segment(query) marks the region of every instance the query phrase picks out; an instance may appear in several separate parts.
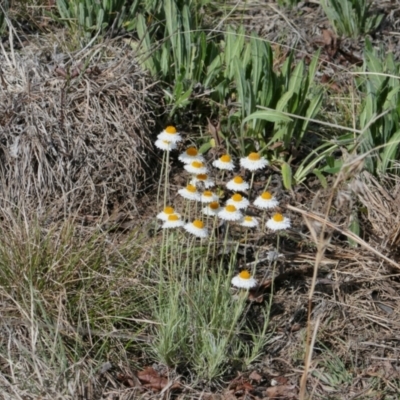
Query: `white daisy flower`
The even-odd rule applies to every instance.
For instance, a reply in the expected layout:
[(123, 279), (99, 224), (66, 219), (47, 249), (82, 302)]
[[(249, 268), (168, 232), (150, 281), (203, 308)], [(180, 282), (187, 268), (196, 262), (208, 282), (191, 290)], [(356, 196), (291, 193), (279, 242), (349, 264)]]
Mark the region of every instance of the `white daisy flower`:
[(207, 174), (208, 170), (204, 163), (200, 161), (193, 161), (189, 164), (185, 164), (184, 169), (191, 174), (199, 175), (200, 174)]
[(279, 230), (284, 230), (288, 228), (290, 228), (291, 224), (290, 219), (286, 217), (279, 213), (275, 213), (272, 218), (267, 221), (266, 226), (270, 229), (274, 231)]
[(246, 157), (240, 159), (240, 165), (244, 168), (249, 170), (253, 172), (254, 171), (261, 169), (268, 165), (269, 163), (265, 158), (260, 156), (259, 153), (253, 152)]
[(238, 287), (236, 288), (249, 289), (253, 288), (258, 285), (257, 284), (257, 280), (251, 276), (250, 272), (246, 270), (241, 271), (239, 274), (232, 278), (231, 282), (233, 286)]
[(164, 222), (162, 226), (163, 229), (175, 228), (179, 227), (184, 226), (184, 222), (181, 219), (179, 215), (175, 214), (170, 214), (172, 215), (169, 215), (167, 220), (165, 221)]
[(227, 170), (232, 171), (235, 167), (232, 161), (230, 156), (226, 154), (226, 155), (221, 156), (217, 161), (216, 159), (213, 163), (213, 166), (221, 170)]
[(176, 149), (177, 146), (175, 142), (158, 139), (157, 139), (155, 143), (155, 146), (160, 149), (164, 151), (170, 151)]
[(251, 228), (257, 227), (258, 225), (259, 224), (257, 219), (251, 216), (244, 216), (241, 222), (240, 223), (241, 226)]
[(204, 191), (201, 196), (201, 202), (206, 203), (211, 203), (219, 200), (219, 199), (218, 195), (210, 191)]
[(200, 200), (200, 194), (197, 190), (196, 187), (190, 184), (185, 187), (185, 188), (178, 190), (178, 193), (183, 197), (189, 200), (201, 201)]
[(259, 196), (258, 196), (254, 202), (254, 205), (259, 208), (264, 209), (269, 209), (277, 207), (279, 203), (273, 195), (269, 192), (264, 192)]
[(175, 212), (173, 207), (168, 206), (166, 207), (165, 207), (163, 211), (157, 214), (157, 219), (164, 221), (168, 220), (168, 217), (173, 214), (175, 214), (179, 216), (180, 218), (180, 214), (176, 213)]
[(174, 142), (172, 143), (177, 143), (182, 140), (182, 138), (180, 134), (179, 134), (174, 126), (168, 126), (156, 137), (159, 139), (163, 141)]
[(179, 155), (178, 159), (185, 164), (189, 164), (194, 161), (204, 162), (204, 158), (203, 155), (199, 154), (197, 149), (194, 147), (189, 147), (185, 152)]
[(242, 177), (238, 176), (236, 176), (231, 180), (227, 182), (226, 186), (229, 190), (236, 191), (245, 191), (249, 189), (249, 183), (245, 182)]
[(224, 220), (231, 221), (237, 221), (241, 220), (243, 216), (239, 210), (233, 205), (227, 205), (218, 213), (218, 217)]
[(209, 216), (217, 216), (218, 214), (221, 210), (219, 203), (219, 202), (216, 201), (209, 204), (205, 207), (202, 209), (202, 213)]
[(204, 238), (208, 237), (208, 231), (206, 227), (205, 229), (204, 223), (200, 220), (195, 220), (191, 223), (187, 223), (184, 227), (185, 230), (190, 233), (200, 238)]
[(210, 188), (214, 186), (215, 186), (215, 182), (210, 179), (207, 174), (199, 174), (197, 175), (191, 179), (189, 183), (195, 186), (198, 183), (202, 183), (206, 189)]
[(233, 205), (238, 209), (242, 209), (247, 208), (249, 204), (249, 200), (246, 198), (237, 193), (238, 194), (234, 194), (231, 198), (227, 200), (227, 204), (229, 205)]

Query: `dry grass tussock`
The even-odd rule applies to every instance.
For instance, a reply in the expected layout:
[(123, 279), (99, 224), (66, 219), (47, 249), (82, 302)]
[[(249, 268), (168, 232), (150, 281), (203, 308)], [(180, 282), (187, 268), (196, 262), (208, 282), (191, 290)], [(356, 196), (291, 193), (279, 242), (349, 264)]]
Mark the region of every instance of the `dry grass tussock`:
[[(144, 324), (146, 316), (140, 309), (146, 292), (138, 279), (141, 273), (139, 266), (144, 263), (143, 257), (148, 257), (140, 231), (134, 231), (124, 240), (100, 231), (94, 232), (92, 227), (80, 227), (72, 221), (56, 222), (45, 229), (32, 222), (27, 223), (6, 210), (1, 209), (3, 219), (0, 232), (0, 398), (5, 400), (26, 399), (89, 399), (112, 398), (112, 393), (118, 390), (121, 399), (132, 399), (137, 397), (117, 382), (116, 376), (121, 367), (131, 365), (126, 350), (127, 342), (131, 351), (140, 353), (139, 344), (142, 348), (147, 336), (140, 337), (144, 326), (151, 326), (151, 320)], [(114, 369), (110, 375), (111, 364)]]
[(87, 215), (106, 215), (112, 210), (134, 207), (135, 197), (149, 185), (149, 179), (154, 175), (154, 168), (150, 168), (152, 157), (152, 135), (155, 123), (151, 104), (158, 101), (157, 90), (148, 81), (136, 62), (132, 50), (120, 42), (109, 42), (74, 53), (68, 53), (49, 43), (30, 43), (19, 52), (6, 52), (4, 48), (0, 56), (1, 69), (0, 86), (0, 198), (3, 205), (10, 206), (8, 202), (53, 218), (78, 211)]

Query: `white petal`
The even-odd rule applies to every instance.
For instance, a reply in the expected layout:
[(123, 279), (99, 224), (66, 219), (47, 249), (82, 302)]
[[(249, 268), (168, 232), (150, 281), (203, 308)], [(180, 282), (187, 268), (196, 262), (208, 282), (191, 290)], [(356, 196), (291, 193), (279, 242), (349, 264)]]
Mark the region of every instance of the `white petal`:
[(285, 217), (284, 216), (284, 220), (280, 222), (275, 221), (273, 218), (269, 219), (266, 224), (266, 226), (270, 229), (274, 231), (280, 230), (284, 230), (290, 228), (291, 225), (290, 220), (289, 218)]
[(219, 169), (223, 170), (227, 170), (231, 171), (235, 169), (233, 162), (224, 162), (219, 159), (214, 161), (213, 162), (213, 166)]
[(252, 277), (251, 277), (248, 279), (243, 279), (238, 275), (234, 277), (233, 277), (231, 281), (232, 285), (239, 288), (249, 289), (255, 287), (257, 284), (257, 280)]

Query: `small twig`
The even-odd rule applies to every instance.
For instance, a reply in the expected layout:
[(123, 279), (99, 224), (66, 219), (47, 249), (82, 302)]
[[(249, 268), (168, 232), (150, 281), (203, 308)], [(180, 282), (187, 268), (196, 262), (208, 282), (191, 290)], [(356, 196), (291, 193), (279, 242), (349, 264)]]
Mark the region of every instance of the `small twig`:
[(315, 214), (290, 205), (286, 205), (288, 209), (299, 213), (303, 215), (304, 217), (313, 219), (319, 222), (324, 223), (329, 227), (335, 230), (351, 239), (366, 249), (370, 251), (389, 263), (396, 268), (400, 270), (400, 265), (396, 262), (387, 257), (377, 250), (371, 246), (358, 236), (350, 231), (346, 229), (341, 229), (335, 224)]

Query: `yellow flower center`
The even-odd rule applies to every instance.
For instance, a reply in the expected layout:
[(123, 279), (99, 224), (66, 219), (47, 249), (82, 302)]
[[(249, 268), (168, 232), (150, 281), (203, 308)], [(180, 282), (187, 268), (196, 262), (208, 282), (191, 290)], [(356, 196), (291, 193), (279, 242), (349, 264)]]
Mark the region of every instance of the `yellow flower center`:
[(174, 212), (174, 208), (172, 207), (166, 206), (168, 207), (165, 207), (163, 211), (164, 211), (165, 214), (173, 214)]
[(244, 219), (246, 222), (250, 222), (254, 219), (250, 216), (245, 216)]
[(212, 197), (212, 192), (210, 191), (204, 191), (203, 194), (203, 196), (208, 197)]
[(203, 229), (204, 227), (204, 223), (202, 221), (198, 220), (194, 220), (193, 222), (193, 226), (194, 226), (199, 229)]
[(196, 156), (198, 153), (197, 149), (193, 147), (191, 147), (186, 150), (187, 155), (192, 156)]
[(241, 202), (242, 200), (242, 196), (240, 194), (236, 194), (232, 196), (232, 200), (236, 202)]
[(177, 133), (177, 131), (175, 127), (173, 126), (167, 126), (165, 129), (165, 131), (166, 133), (171, 134), (173, 135)]
[(283, 222), (284, 218), (285, 217), (281, 214), (280, 213), (276, 213), (272, 218), (275, 222), (279, 222), (277, 223)]
[(249, 154), (248, 159), (252, 161), (256, 161), (260, 160), (260, 155), (258, 153), (254, 152), (253, 152)]
[(198, 161), (193, 161), (191, 165), (193, 166), (191, 167), (197, 168), (201, 168), (203, 167), (203, 163)]
[(265, 200), (271, 200), (272, 198), (272, 196), (270, 192), (264, 192), (261, 194), (261, 198)]
[(211, 202), (209, 205), (210, 208), (214, 210), (215, 210), (219, 208), (219, 203), (217, 202)]
[(250, 271), (244, 270), (242, 271), (241, 271), (239, 275), (240, 277), (240, 278), (248, 280), (246, 279), (250, 279), (251, 276), (249, 272)]
[(196, 187), (193, 185), (189, 184), (188, 186), (187, 184), (186, 190), (192, 193), (195, 193), (196, 191)]
[(243, 181), (242, 177), (238, 176), (237, 176), (233, 179), (234, 183), (238, 184), (242, 184), (243, 182)]
[(225, 162), (227, 163), (231, 161), (231, 157), (228, 155), (224, 155), (220, 157), (220, 161)]
[(233, 205), (227, 205), (225, 208), (226, 211), (229, 212), (236, 212), (236, 207)]
[(177, 221), (179, 220), (179, 216), (175, 214), (170, 215), (168, 217), (168, 221)]
[(198, 174), (197, 177), (197, 179), (203, 181), (207, 179), (207, 175), (205, 174)]

